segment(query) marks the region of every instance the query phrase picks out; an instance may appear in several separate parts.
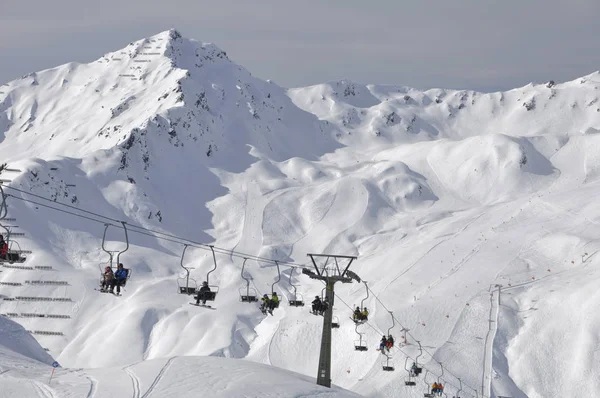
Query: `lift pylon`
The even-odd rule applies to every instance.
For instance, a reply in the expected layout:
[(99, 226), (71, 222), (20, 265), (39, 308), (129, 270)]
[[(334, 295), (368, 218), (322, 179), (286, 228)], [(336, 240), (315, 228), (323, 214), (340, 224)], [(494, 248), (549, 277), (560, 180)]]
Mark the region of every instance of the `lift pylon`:
[[(320, 280), (326, 282), (326, 298), (329, 304), (327, 309), (324, 314), (322, 337), (317, 376), (317, 384), (326, 387), (331, 387), (331, 346), (332, 324), (334, 301), (335, 296), (334, 289), (335, 282), (350, 283), (354, 280), (360, 282), (360, 278), (354, 273), (349, 270), (351, 264), (358, 257), (352, 256), (347, 256), (320, 254), (312, 254), (308, 254), (314, 266), (314, 271), (304, 268), (302, 273), (309, 276), (310, 278)], [(343, 259), (348, 260), (346, 267), (340, 267), (337, 259)], [(317, 265), (317, 259), (326, 258), (324, 265)], [(335, 266), (328, 266), (328, 261), (330, 257), (335, 260)]]

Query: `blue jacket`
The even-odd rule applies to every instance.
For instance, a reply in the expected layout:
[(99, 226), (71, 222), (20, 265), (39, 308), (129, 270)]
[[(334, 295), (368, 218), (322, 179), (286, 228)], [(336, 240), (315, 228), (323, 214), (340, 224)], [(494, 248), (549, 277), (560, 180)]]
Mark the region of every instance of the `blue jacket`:
[(115, 278), (118, 280), (126, 279), (127, 275), (127, 273), (126, 269), (118, 269), (114, 274)]

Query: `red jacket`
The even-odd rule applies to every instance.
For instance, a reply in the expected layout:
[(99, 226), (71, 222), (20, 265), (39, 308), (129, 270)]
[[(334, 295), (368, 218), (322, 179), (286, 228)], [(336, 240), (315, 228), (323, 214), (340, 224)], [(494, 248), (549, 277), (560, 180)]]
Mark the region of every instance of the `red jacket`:
[(5, 241), (4, 243), (0, 248), (0, 255), (4, 257), (7, 254), (8, 250), (8, 245)]

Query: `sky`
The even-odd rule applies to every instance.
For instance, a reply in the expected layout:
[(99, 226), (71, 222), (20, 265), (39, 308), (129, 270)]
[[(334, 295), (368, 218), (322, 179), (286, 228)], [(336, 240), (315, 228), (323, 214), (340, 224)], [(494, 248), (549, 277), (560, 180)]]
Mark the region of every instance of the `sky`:
[(600, 0), (369, 0), (302, 0), (215, 1), (191, 0), (0, 0), (0, 85), (28, 73), (72, 62), (91, 62), (106, 53), (125, 47), (128, 43), (174, 27), (186, 37), (213, 43), (228, 53), (229, 57), (259, 78), (270, 79), (283, 87), (297, 87), (344, 79), (361, 83), (401, 85), (425, 89), (435, 87), (493, 91), (515, 88), (534, 82), (572, 80), (600, 69), (600, 52), (598, 48), (600, 33)]

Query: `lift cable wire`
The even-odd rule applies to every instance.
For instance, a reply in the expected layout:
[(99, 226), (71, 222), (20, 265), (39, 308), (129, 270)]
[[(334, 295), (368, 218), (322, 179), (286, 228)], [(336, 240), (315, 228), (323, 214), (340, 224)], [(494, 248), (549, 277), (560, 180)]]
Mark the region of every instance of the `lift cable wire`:
[[(91, 215), (95, 217), (114, 222), (119, 224), (115, 224), (88, 216), (69, 211), (11, 194), (6, 194), (7, 197), (11, 197), (32, 204), (78, 217), (104, 225), (108, 224), (117, 228), (122, 228), (121, 221), (90, 211), (63, 203), (35, 194), (9, 186), (3, 186), (9, 189), (44, 200)], [(196, 242), (188, 239), (138, 226), (127, 224), (131, 232), (179, 244), (188, 244), (189, 246), (209, 251), (211, 250), (211, 245)], [(215, 252), (228, 255), (232, 257), (254, 260), (260, 262), (269, 262), (292, 268), (304, 268), (307, 264), (300, 264), (292, 262), (286, 262), (239, 252), (233, 250), (212, 246)], [(367, 288), (385, 310), (390, 311), (367, 284)], [(433, 360), (441, 366), (441, 363), (427, 350), (423, 349)], [(345, 301), (335, 294), (338, 299), (351, 310), (353, 310)], [(365, 323), (379, 334), (383, 333), (367, 322)], [(401, 327), (404, 328), (402, 322), (392, 314), (392, 316)], [(397, 346), (394, 346), (404, 355), (413, 360), (413, 359)], [(463, 383), (463, 385), (477, 392), (476, 389), (467, 384)], [(418, 341), (410, 332), (406, 332), (413, 340)], [(445, 373), (451, 375), (458, 380), (458, 378), (448, 371)], [(451, 386), (459, 388), (448, 382)], [(431, 370), (430, 373), (435, 374)]]
[[(380, 304), (386, 311), (391, 312), (379, 298), (377, 294), (375, 294), (371, 288), (370, 289), (367, 284), (367, 289), (370, 290), (371, 294)], [(431, 352), (424, 348), (421, 349), (430, 356), (433, 361), (437, 362), (441, 367), (443, 362), (438, 361)], [(400, 320), (396, 316), (392, 314), (392, 316), (396, 321), (403, 329), (405, 328)], [(414, 335), (407, 331), (407, 335), (411, 337), (414, 341), (418, 341)], [(463, 382), (463, 386), (465, 386), (477, 392), (478, 390), (467, 384)], [(447, 371), (447, 373), (453, 375), (458, 381), (458, 377)], [(431, 370), (430, 373), (434, 373)]]
[[(369, 322), (371, 321), (367, 321), (363, 323), (367, 325), (373, 329), (379, 336), (384, 333), (378, 329)], [(405, 356), (414, 361), (417, 359), (413, 358), (399, 347), (394, 344), (394, 348), (395, 348)], [(345, 302), (338, 294), (334, 292), (336, 299), (338, 299), (347, 307), (352, 311), (354, 309), (350, 305)], [(449, 385), (453, 387), (458, 391), (459, 388), (460, 387), (446, 380), (445, 379), (446, 385)], [(446, 368), (445, 375), (451, 375), (458, 380), (459, 378), (455, 375), (450, 372)], [(439, 364), (439, 363), (429, 352), (428, 354), (433, 360)], [(463, 387), (466, 386), (476, 391), (477, 391), (463, 382)], [(427, 369), (430, 373), (438, 377), (433, 371)], [(467, 393), (473, 397), (479, 396)], [(483, 396), (483, 398), (488, 398), (487, 396)], [(426, 366), (422, 365), (424, 368)]]
[[(207, 250), (210, 250), (211, 245), (198, 242), (185, 238), (135, 225), (127, 224), (130, 231), (139, 233), (168, 241), (182, 244), (187, 243), (191, 246)], [(121, 227), (121, 221), (104, 215), (81, 208), (67, 204), (58, 202), (49, 198), (9, 186), (4, 186), (6, 188), (50, 202), (55, 205), (59, 205), (85, 213), (98, 218), (117, 223), (117, 225), (111, 224), (118, 228)], [(227, 254), (233, 257), (246, 258), (261, 262), (274, 263), (277, 261), (272, 259), (239, 252), (228, 249), (213, 246), (215, 252), (222, 254)], [(57, 208), (57, 207), (45, 205), (22, 197), (11, 194), (7, 194), (7, 196), (51, 209), (56, 210), (103, 224), (107, 224), (107, 222), (103, 221), (79, 214)], [(293, 266), (300, 268), (304, 267), (309, 263), (301, 264), (277, 260), (280, 265)]]

